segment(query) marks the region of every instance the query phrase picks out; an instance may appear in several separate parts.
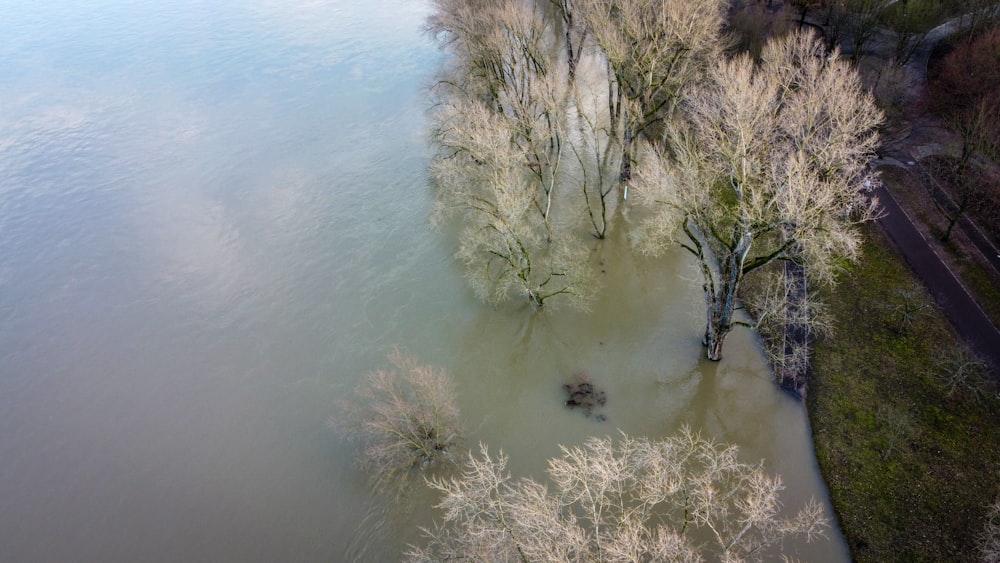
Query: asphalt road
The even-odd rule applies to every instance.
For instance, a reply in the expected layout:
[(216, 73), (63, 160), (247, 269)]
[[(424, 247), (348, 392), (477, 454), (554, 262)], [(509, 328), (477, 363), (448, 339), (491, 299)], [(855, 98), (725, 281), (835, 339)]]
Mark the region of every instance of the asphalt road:
[(1000, 377), (1000, 332), (969, 294), (947, 266), (943, 263), (892, 196), (884, 187), (880, 187), (876, 193), (886, 212), (878, 222), (891, 241), (943, 311), (960, 337), (964, 339), (977, 354), (991, 365), (994, 375)]

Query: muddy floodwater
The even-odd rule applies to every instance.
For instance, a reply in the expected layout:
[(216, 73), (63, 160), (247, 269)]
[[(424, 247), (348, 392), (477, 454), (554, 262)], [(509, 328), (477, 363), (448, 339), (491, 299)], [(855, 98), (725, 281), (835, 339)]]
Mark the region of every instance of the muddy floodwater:
[[(0, 0), (0, 500), (0, 560), (23, 562), (95, 561), (393, 561), (432, 519), (431, 495), (417, 491), (404, 503), (387, 503), (372, 494), (353, 462), (355, 447), (326, 425), (341, 399), (396, 346), (453, 373), (471, 446), (481, 441), (509, 453), (513, 474), (543, 477), (545, 462), (562, 445), (623, 431), (656, 439), (685, 425), (741, 446), (744, 458), (785, 476), (787, 505), (796, 507), (813, 495), (827, 504), (801, 406), (775, 389), (754, 337), (740, 330), (731, 336), (721, 364), (700, 361), (700, 299), (694, 264), (678, 251), (656, 260), (633, 257), (620, 237), (592, 246), (605, 290), (589, 315), (569, 310), (538, 314), (517, 303), (495, 309), (477, 302), (454, 261), (455, 234), (430, 228), (426, 87), (443, 57), (421, 30), (429, 6), (421, 0), (172, 0), (53, 0), (42, 2)], [(582, 371), (607, 392), (603, 423), (563, 407), (562, 383)], [(809, 561), (846, 561), (847, 553), (836, 527), (820, 543), (788, 546), (790, 554)]]

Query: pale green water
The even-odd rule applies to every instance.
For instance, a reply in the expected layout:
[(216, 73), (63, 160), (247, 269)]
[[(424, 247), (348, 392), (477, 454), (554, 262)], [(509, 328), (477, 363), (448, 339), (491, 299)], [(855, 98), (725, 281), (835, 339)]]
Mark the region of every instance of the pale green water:
[[(336, 0), (143, 2), (122, 0), (26, 2), (0, 0), (0, 499), (0, 561), (393, 561), (430, 514), (374, 500), (352, 462), (353, 448), (325, 425), (337, 402), (396, 345), (454, 374), (471, 439), (509, 452), (514, 473), (541, 476), (547, 456), (592, 434), (630, 433), (661, 437), (685, 423), (742, 446), (748, 462), (763, 458), (786, 478), (788, 505), (823, 495), (800, 406), (776, 391), (749, 334), (734, 334), (722, 364), (700, 362), (697, 273), (679, 252), (658, 261), (634, 259), (614, 240), (597, 249), (606, 261), (605, 290), (592, 313), (533, 314), (517, 305), (493, 310), (475, 301), (451, 258), (455, 240), (430, 229), (424, 89), (441, 57), (420, 31), (427, 7), (418, 0), (386, 0), (365, 4)], [(563, 378), (584, 369), (608, 391), (607, 423), (589, 421), (560, 407)], [(848, 558), (837, 532), (831, 541), (799, 548), (800, 557), (819, 562)]]

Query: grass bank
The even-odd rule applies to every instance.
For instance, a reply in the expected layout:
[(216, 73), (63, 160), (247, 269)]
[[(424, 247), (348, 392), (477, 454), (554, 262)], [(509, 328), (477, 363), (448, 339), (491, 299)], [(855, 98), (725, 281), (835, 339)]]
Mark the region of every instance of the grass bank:
[[(865, 255), (851, 267), (836, 290), (825, 296), (837, 321), (835, 338), (816, 344), (808, 403), (817, 457), (842, 529), (856, 561), (977, 561), (976, 542), (984, 523), (986, 507), (1000, 491), (1000, 403), (994, 395), (982, 397), (961, 382), (953, 390), (945, 375), (955, 372), (948, 366), (963, 350), (943, 316), (932, 305), (929, 297), (875, 227), (867, 229)], [(984, 381), (974, 376), (965, 383), (978, 386)]]

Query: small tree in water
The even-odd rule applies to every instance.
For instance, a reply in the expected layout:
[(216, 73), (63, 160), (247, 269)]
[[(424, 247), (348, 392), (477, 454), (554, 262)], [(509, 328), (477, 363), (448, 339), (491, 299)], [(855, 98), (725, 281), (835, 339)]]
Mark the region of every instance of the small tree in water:
[(779, 260), (803, 264), (810, 280), (833, 283), (837, 264), (858, 254), (860, 241), (855, 225), (875, 217), (879, 204), (869, 194), (876, 180), (867, 169), (877, 143), (876, 128), (882, 118), (870, 94), (865, 92), (854, 69), (825, 50), (821, 43), (809, 34), (797, 33), (767, 43), (759, 67), (746, 55), (715, 65), (707, 84), (691, 92), (684, 101), (686, 131), (676, 127), (667, 152), (647, 150), (636, 179), (637, 192), (653, 213), (635, 234), (636, 245), (645, 252), (658, 252), (682, 232), (682, 246), (696, 258), (701, 273), (706, 306), (705, 344), (709, 360), (721, 360), (724, 338), (739, 321), (735, 317), (743, 278)]
[(464, 220), (456, 256), (465, 265), (466, 276), (478, 296), (495, 305), (517, 293), (523, 296), (540, 308), (552, 297), (563, 296), (570, 304), (583, 308), (587, 307), (596, 290), (596, 282), (589, 264), (589, 249), (568, 229), (548, 223), (546, 216), (538, 212), (534, 186), (536, 179), (525, 168), (524, 153), (510, 141), (515, 134), (506, 118), (492, 111), (480, 102), (458, 99), (443, 104), (438, 115), (439, 127), (437, 134), (442, 153), (431, 162), (431, 174), (436, 186), (435, 219), (439, 221), (457, 216)]
[(779, 493), (783, 488), (780, 477), (767, 475), (760, 466), (738, 462), (736, 447), (717, 444), (684, 429), (679, 435), (658, 442), (624, 436), (615, 443), (609, 438), (591, 438), (582, 447), (562, 448), (562, 455), (549, 461), (548, 473), (555, 486), (554, 491), (531, 479), (512, 480), (506, 470), (506, 456), (492, 457), (483, 445), (479, 456), (470, 454), (460, 478), (430, 480), (431, 486), (446, 494), (440, 506), (444, 511), (444, 524), (426, 532), (430, 544), (410, 551), (408, 561), (703, 561), (703, 554), (729, 561), (758, 560), (775, 555), (768, 549), (793, 536), (804, 535), (809, 540), (823, 533), (826, 523), (820, 506), (813, 500), (792, 518), (780, 517)]
[(364, 448), (359, 459), (360, 465), (371, 474), (373, 483), (377, 485), (402, 485), (410, 471), (434, 464), (453, 461), (452, 454), (454, 448), (462, 439), (453, 383), (449, 375), (442, 369), (421, 364), (414, 358), (395, 349), (388, 357), (391, 367), (370, 373), (363, 384), (359, 387), (353, 400), (343, 402), (340, 413), (331, 419), (331, 425), (345, 428), (353, 438), (363, 443)]

